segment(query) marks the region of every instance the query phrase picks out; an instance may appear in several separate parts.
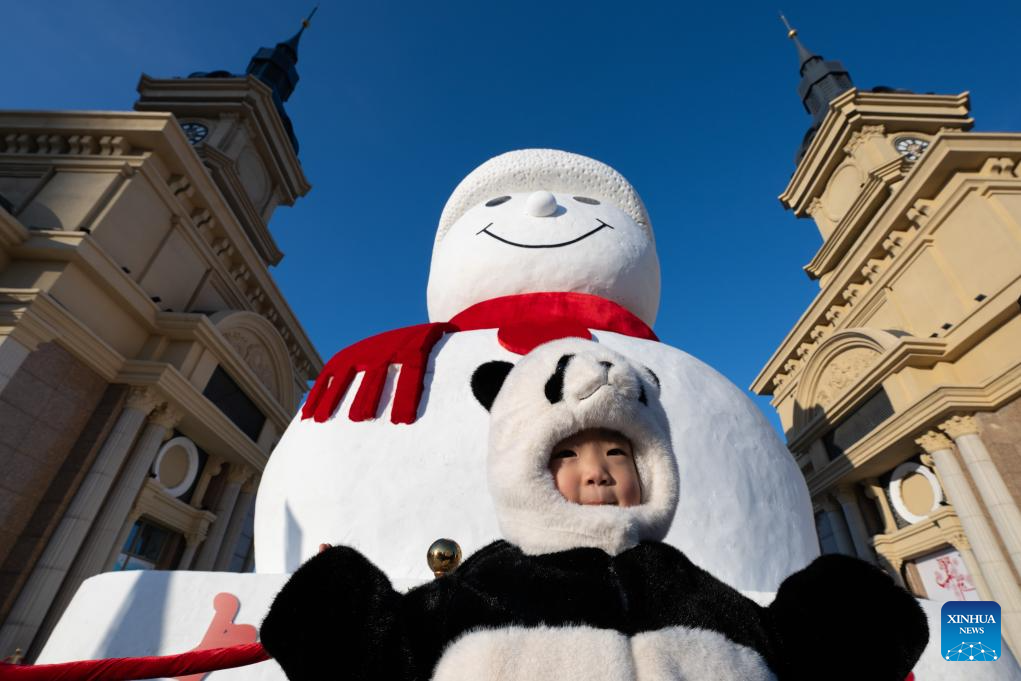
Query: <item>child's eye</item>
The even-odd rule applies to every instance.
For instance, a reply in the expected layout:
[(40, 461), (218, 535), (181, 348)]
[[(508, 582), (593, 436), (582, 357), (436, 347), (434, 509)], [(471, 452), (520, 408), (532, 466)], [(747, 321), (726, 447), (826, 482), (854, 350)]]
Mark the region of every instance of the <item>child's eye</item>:
[(607, 452), (607, 456), (628, 456), (627, 452), (619, 448), (613, 448)]
[(562, 450), (555, 453), (551, 456), (551, 460), (567, 458), (576, 457), (576, 453), (572, 450), (566, 449), (567, 450)]

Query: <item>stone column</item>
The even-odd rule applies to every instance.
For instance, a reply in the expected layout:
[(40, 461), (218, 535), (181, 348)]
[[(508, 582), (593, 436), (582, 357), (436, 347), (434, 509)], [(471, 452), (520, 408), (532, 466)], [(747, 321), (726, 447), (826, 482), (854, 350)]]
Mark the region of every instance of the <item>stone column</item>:
[(978, 422), (971, 416), (955, 416), (938, 427), (953, 439), (972, 479), (1005, 546), (1016, 571), (1016, 576), (1021, 574), (1021, 513), (979, 435)]
[(991, 595), (1002, 606), (1002, 635), (1015, 653), (1021, 653), (1021, 591), (1009, 564), (1000, 550), (992, 530), (984, 517), (980, 504), (973, 494), (963, 471), (954, 456), (950, 439), (938, 431), (930, 431), (915, 441), (932, 457), (944, 487), (944, 492), (955, 510), (974, 553), (979, 568), (977, 572), (984, 580)]
[(213, 477), (220, 473), (224, 464), (224, 460), (218, 457), (210, 456), (207, 460), (205, 465), (199, 476), (198, 481), (191, 497), (190, 504), (192, 507), (201, 509), (203, 500), (209, 484)]
[(228, 476), (215, 510), (216, 517), (211, 526), (207, 537), (200, 549), (194, 566), (194, 570), (205, 571), (213, 569), (236, 503), (242, 485), (252, 471), (238, 464), (231, 464), (228, 472)]
[(181, 570), (188, 570), (196, 554), (198, 547), (205, 536), (190, 533), (185, 536), (186, 541), (186, 545), (176, 569)]
[(158, 396), (153, 389), (133, 388), (129, 393), (124, 408), (50, 539), (10, 612), (0, 632), (0, 650), (29, 650), (50, 607), (103, 502), (144, 423), (146, 417), (159, 403)]
[(855, 555), (855, 550), (843, 516), (836, 504), (829, 496), (823, 495), (819, 500), (819, 505), (826, 514), (828, 520), (840, 553), (847, 555)]
[(882, 486), (876, 478), (866, 479), (865, 493), (867, 497), (874, 500), (877, 504), (880, 510), (884, 525), (884, 533), (891, 534), (898, 530), (895, 518), (884, 490)]
[(40, 630), (40, 634), (48, 635), (82, 583), (88, 578), (110, 569), (112, 560), (121, 547), (117, 542), (124, 526), (124, 520), (131, 515), (131, 510), (151, 470), (159, 449), (180, 419), (180, 413), (168, 405), (164, 404), (152, 412), (136, 444), (107, 497), (82, 547), (60, 589)]
[(835, 496), (843, 511), (854, 547), (855, 553), (858, 557), (869, 562), (875, 563), (876, 559), (870, 541), (870, 537), (860, 510), (853, 485), (846, 485), (837, 488)]
[(151, 414), (137, 443), (102, 508), (65, 584), (65, 591), (74, 580), (71, 596), (82, 580), (109, 569), (111, 557), (122, 548), (117, 542), (125, 518), (129, 516), (140, 491), (150, 473), (158, 451), (180, 419), (180, 414), (168, 405), (162, 405)]
[(230, 516), (230, 521), (228, 525), (218, 554), (214, 564), (214, 571), (223, 571), (227, 570), (232, 559), (246, 519), (255, 499), (255, 494), (258, 484), (258, 476), (253, 476), (242, 487)]
[[(972, 550), (971, 545), (964, 533), (963, 526), (950, 530), (939, 524), (941, 530), (949, 543), (961, 556), (970, 574), (978, 592), (982, 600), (995, 600), (983, 575), (979, 564)], [(941, 489), (946, 493), (946, 486), (931, 454), (926, 453), (920, 456), (921, 463), (931, 469), (936, 476)], [(956, 520), (960, 522), (959, 515)]]

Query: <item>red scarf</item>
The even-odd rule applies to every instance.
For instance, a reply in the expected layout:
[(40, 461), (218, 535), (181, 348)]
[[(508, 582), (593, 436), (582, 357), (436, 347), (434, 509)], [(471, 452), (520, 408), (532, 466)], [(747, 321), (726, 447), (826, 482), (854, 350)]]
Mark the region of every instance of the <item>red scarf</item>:
[(591, 328), (655, 341), (659, 340), (649, 326), (619, 304), (597, 296), (579, 293), (543, 292), (507, 296), (477, 303), (454, 316), (448, 323), (433, 322), (389, 331), (362, 340), (342, 350), (333, 356), (317, 379), (302, 409), (302, 418), (323, 422), (331, 417), (357, 373), (365, 372), (349, 413), (351, 421), (364, 421), (376, 418), (389, 365), (401, 365), (391, 416), (392, 423), (412, 423), (416, 420), (428, 358), (436, 342), (446, 333), (497, 328), (500, 345), (513, 352), (523, 355), (542, 343), (568, 337), (591, 338)]

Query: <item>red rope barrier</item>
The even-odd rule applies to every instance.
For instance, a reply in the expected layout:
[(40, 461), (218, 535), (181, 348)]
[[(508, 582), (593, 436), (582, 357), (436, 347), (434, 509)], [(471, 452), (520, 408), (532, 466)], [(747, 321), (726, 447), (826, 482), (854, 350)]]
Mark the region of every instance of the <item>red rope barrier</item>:
[(24, 665), (0, 664), (0, 681), (133, 681), (163, 677), (177, 677), (251, 665), (271, 658), (259, 642), (247, 644), (187, 652), (174, 655), (90, 660), (44, 665)]

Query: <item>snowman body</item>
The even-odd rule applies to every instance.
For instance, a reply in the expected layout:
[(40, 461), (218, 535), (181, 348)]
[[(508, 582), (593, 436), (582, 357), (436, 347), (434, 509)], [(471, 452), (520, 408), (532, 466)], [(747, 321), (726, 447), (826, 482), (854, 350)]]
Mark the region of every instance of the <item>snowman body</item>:
[[(345, 416), (358, 387), (356, 379), (331, 420), (323, 423), (295, 418), (271, 457), (259, 491), (256, 512), (256, 567), (259, 572), (291, 572), (315, 552), (320, 542), (351, 546), (370, 558), (394, 580), (420, 581), (430, 577), (424, 558), (426, 547), (439, 536), (456, 539), (467, 555), (500, 536), (486, 483), (485, 460), (488, 414), (472, 397), (469, 378), (477, 367), (491, 360), (517, 361), (520, 357), (500, 346), (495, 329), (448, 334), (435, 346), (427, 369), (424, 394), (415, 423), (395, 425), (388, 420), (397, 371), (388, 377), (377, 419), (354, 423)], [(680, 503), (666, 542), (682, 550), (696, 563), (735, 588), (772, 592), (787, 575), (806, 566), (818, 553), (808, 493), (793, 460), (757, 407), (734, 385), (704, 363), (669, 345), (608, 332), (593, 331), (594, 340), (649, 367), (662, 381), (662, 403), (668, 415), (680, 472)]]

